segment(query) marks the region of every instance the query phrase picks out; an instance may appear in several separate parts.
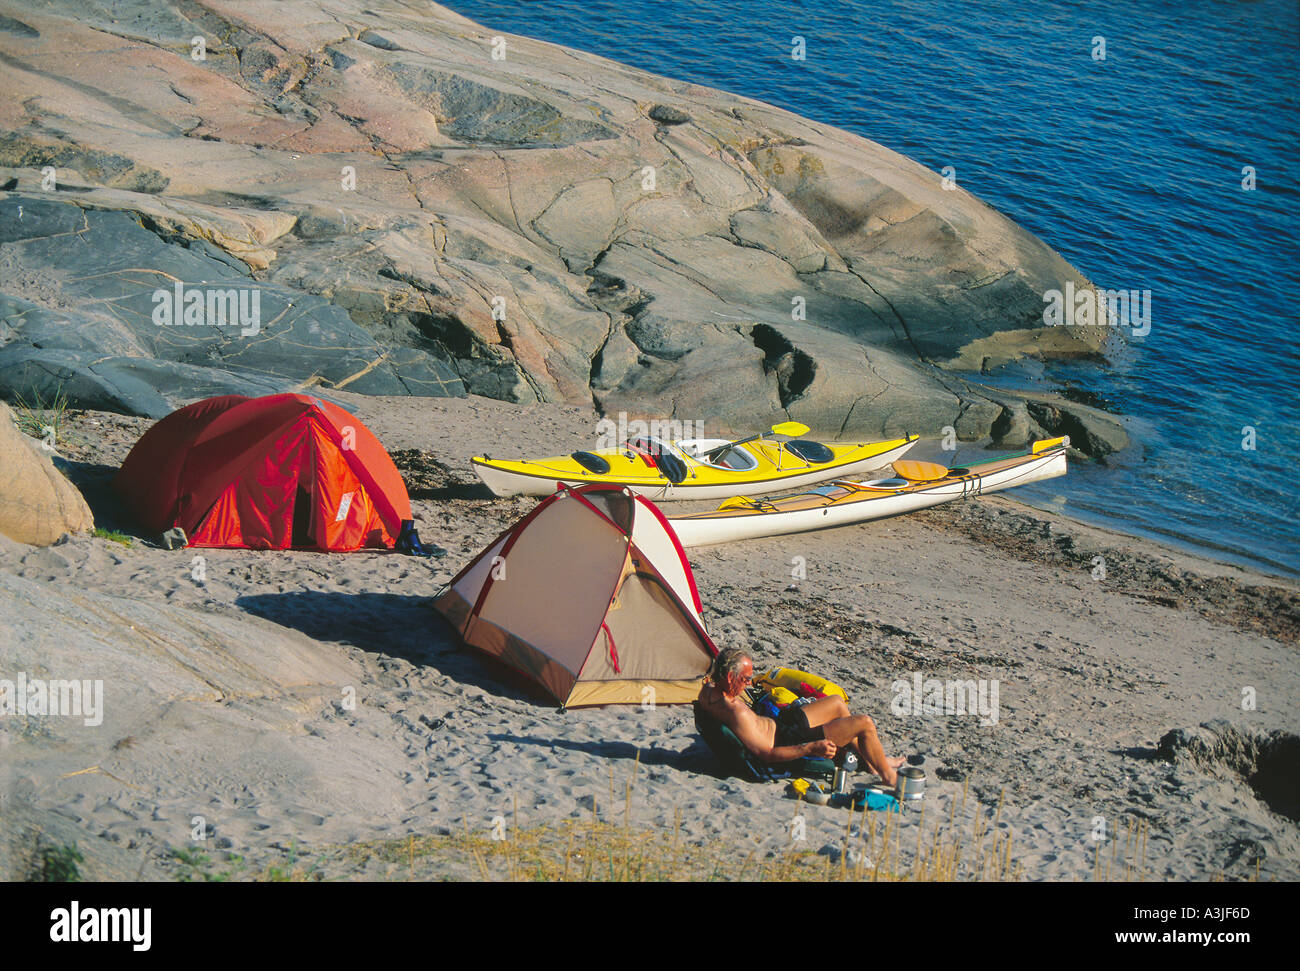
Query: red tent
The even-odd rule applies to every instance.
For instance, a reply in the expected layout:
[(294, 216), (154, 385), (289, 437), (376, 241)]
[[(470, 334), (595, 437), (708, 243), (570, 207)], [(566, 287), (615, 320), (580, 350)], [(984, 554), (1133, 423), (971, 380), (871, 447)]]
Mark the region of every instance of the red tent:
[(206, 399), (178, 410), (155, 424), (134, 446), (114, 481), (118, 493), (147, 529), (158, 533), (180, 525), (193, 546), (268, 549), (298, 548), (340, 551), (368, 546), (393, 548), (404, 521), (412, 518), (408, 494), (399, 472), (379, 441), (360, 421), (335, 404), (304, 394), (281, 394), (257, 398), (234, 395)]

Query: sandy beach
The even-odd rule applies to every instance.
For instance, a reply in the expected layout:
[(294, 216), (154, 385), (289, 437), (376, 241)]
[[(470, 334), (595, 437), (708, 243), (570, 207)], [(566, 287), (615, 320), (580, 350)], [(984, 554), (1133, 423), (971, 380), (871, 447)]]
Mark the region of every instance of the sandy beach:
[[(782, 665), (820, 673), (845, 687), (853, 709), (874, 716), (888, 752), (909, 756), (929, 777), (923, 808), (891, 821), (894, 849), (882, 849), (883, 812), (863, 817), (792, 801), (784, 785), (721, 778), (685, 707), (561, 710), (506, 683), (465, 650), (428, 605), (438, 589), (534, 500), (493, 498), (470, 471), (470, 456), (589, 448), (598, 416), (578, 407), (330, 394), (377, 433), (406, 477), (422, 538), (447, 552), (432, 561), (379, 551), (346, 554), (160, 549), (122, 518), (106, 483), (150, 420), (92, 411), (70, 413), (60, 454), (103, 528), (122, 531), (132, 544), (83, 535), (43, 549), (0, 539), (0, 677), (102, 679), (101, 718), (17, 716), (0, 720), (3, 877), (20, 880), (75, 843), (83, 879), (246, 879), (281, 874), (309, 880), (516, 877), (500, 859), (453, 851), (453, 838), (513, 837), (597, 820), (770, 865), (786, 857), (867, 865), (878, 877), (907, 876), (930, 845), (963, 844), (959, 880), (991, 875), (1030, 880), (1293, 880), (1300, 876), (1298, 753), (1300, 590), (1294, 583), (1211, 562), (992, 497), (859, 526), (689, 551), (713, 639), (750, 650), (759, 669)], [(917, 678), (996, 683), (997, 710), (980, 714), (899, 713), (899, 689)], [(434, 850), (417, 855), (384, 850), (417, 840)]]

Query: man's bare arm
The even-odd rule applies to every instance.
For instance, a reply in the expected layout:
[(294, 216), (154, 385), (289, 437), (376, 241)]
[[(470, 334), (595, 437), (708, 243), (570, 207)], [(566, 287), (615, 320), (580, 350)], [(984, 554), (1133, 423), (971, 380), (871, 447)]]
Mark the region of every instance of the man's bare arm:
[(813, 756), (820, 743), (816, 741), (797, 745), (775, 747), (768, 749), (766, 753), (756, 753), (760, 758), (769, 763), (787, 762), (802, 758)]
[(765, 763), (774, 763), (791, 761), (801, 758), (822, 755), (829, 757), (834, 754), (835, 746), (830, 742), (823, 740), (787, 746), (771, 746), (759, 732), (754, 720), (746, 719), (730, 711), (726, 722), (747, 750)]

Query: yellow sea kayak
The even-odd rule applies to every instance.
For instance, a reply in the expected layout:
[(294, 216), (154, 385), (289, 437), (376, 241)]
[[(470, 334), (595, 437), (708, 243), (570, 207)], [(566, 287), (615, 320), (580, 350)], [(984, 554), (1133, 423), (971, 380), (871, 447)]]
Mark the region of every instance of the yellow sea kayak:
[(601, 483), (621, 485), (653, 500), (716, 499), (742, 495), (759, 495), (807, 486), (842, 476), (862, 474), (888, 466), (905, 454), (919, 438), (912, 436), (876, 443), (823, 444), (809, 440), (769, 441), (758, 438), (737, 440), (697, 438), (665, 441), (652, 436), (636, 436), (618, 447), (534, 460), (504, 461), (479, 456), (472, 459), (474, 469), (495, 495), (549, 495), (562, 486)]

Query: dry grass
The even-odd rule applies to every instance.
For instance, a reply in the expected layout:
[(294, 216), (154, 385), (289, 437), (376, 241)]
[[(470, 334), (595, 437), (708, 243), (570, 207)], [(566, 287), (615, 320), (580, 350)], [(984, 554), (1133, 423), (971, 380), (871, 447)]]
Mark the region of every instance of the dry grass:
[[(678, 813), (671, 828), (634, 826), (631, 820), (636, 767), (619, 801), (615, 799), (612, 771), (610, 800), (603, 814), (594, 806), (590, 817), (532, 826), (518, 826), (518, 809), (484, 830), (383, 841), (353, 844), (346, 849), (347, 864), (355, 872), (378, 862), (392, 879), (475, 879), (489, 881), (765, 881), (1018, 881), (1033, 876), (1016, 857), (1012, 834), (1001, 828), (1002, 799), (992, 816), (964, 790), (945, 816), (929, 814), (925, 805), (905, 814), (826, 809), (792, 802), (790, 846), (784, 851), (763, 851), (738, 839), (719, 838), (702, 842), (682, 839)], [(817, 852), (810, 842), (797, 840), (800, 816), (839, 811), (844, 817), (843, 839), (836, 853)], [(1124, 841), (1124, 859), (1143, 861), (1125, 864), (1122, 872), (1099, 871), (1096, 879), (1141, 879), (1145, 869), (1145, 828), (1132, 826), (1127, 840), (1109, 840), (1112, 860)]]
[[(790, 840), (784, 849), (766, 849), (738, 838), (683, 839), (679, 811), (669, 828), (632, 825), (632, 810), (639, 759), (621, 793), (617, 792), (611, 767), (609, 797), (583, 818), (536, 825), (520, 825), (518, 803), (483, 829), (397, 839), (357, 842), (325, 851), (309, 862), (293, 854), (279, 865), (256, 871), (215, 872), (215, 865), (202, 866), (183, 878), (312, 881), (335, 879), (457, 880), (562, 882), (913, 881), (938, 882), (1019, 881), (1036, 876), (1016, 857), (1013, 834), (1001, 826), (1002, 795), (992, 816), (978, 800), (969, 799), (969, 782), (945, 813), (932, 813), (926, 804), (904, 814), (831, 809), (791, 802)], [(1147, 823), (1130, 821), (1124, 834), (1096, 844), (1094, 879), (1137, 880), (1153, 878), (1146, 861)], [(810, 820), (839, 812), (845, 824), (839, 847), (818, 851), (813, 840), (798, 838)]]
[(48, 401), (37, 391), (32, 391), (30, 397), (15, 393), (13, 411), (17, 426), (28, 437), (50, 443), (52, 447), (67, 440), (67, 426), (68, 398), (61, 386)]

